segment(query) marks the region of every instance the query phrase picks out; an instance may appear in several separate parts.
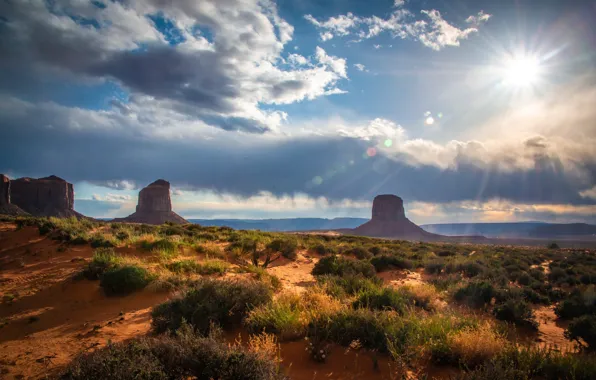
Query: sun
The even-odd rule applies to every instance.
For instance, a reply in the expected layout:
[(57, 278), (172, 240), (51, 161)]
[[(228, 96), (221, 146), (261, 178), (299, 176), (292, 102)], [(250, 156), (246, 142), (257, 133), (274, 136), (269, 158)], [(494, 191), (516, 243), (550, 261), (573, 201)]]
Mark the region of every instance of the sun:
[(542, 68), (540, 62), (537, 58), (529, 56), (512, 56), (505, 61), (502, 73), (503, 81), (508, 85), (515, 87), (526, 87), (535, 85), (540, 81), (542, 73)]

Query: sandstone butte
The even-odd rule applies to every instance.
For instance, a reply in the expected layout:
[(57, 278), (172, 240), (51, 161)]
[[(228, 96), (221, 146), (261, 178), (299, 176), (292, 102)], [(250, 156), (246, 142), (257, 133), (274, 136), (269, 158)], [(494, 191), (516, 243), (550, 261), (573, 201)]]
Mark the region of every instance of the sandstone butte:
[(141, 190), (139, 193), (138, 204), (136, 208), (136, 212), (124, 218), (119, 218), (112, 220), (115, 222), (141, 223), (158, 225), (167, 222), (179, 224), (184, 224), (189, 222), (174, 212), (172, 210), (170, 192), (170, 183), (162, 179), (159, 179)]
[(10, 187), (11, 181), (6, 175), (0, 174), (0, 214), (11, 215), (27, 215), (27, 213), (17, 206), (11, 203), (10, 191)]
[(9, 181), (8, 188), (9, 203), (16, 206), (25, 212), (35, 216), (52, 217), (50, 216), (63, 218), (72, 217), (83, 218), (84, 216), (74, 210), (74, 190), (72, 184), (56, 176), (51, 176), (37, 179), (25, 177)]
[(387, 195), (379, 195), (374, 198), (372, 210), (372, 216), (371, 220), (352, 230), (349, 233), (356, 235), (375, 237), (394, 238), (417, 241), (435, 241), (446, 237), (427, 232), (406, 218), (402, 199), (398, 196), (386, 194)]

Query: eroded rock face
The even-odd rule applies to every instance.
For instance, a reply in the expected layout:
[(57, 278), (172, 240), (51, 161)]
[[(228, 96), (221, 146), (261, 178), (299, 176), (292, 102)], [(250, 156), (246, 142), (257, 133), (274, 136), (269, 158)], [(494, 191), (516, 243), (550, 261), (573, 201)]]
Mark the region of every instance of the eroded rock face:
[(442, 236), (429, 233), (406, 218), (402, 199), (394, 195), (378, 195), (373, 202), (372, 217), (370, 221), (349, 232), (357, 235), (375, 237), (392, 238), (419, 241), (437, 241)]
[(379, 195), (374, 198), (372, 212), (372, 220), (389, 221), (393, 220), (397, 221), (406, 219), (404, 210), (403, 201), (400, 197), (393, 195)]
[(140, 223), (160, 225), (166, 222), (170, 222), (180, 224), (190, 223), (174, 212), (172, 210), (170, 192), (170, 183), (162, 179), (159, 179), (141, 190), (139, 194), (138, 204), (136, 208), (136, 212), (127, 217), (114, 219), (113, 221), (118, 222)]
[(8, 177), (2, 174), (0, 174), (0, 204), (9, 204), (10, 202), (10, 195), (9, 191), (10, 185), (10, 181)]
[(138, 204), (136, 208), (136, 212), (172, 212), (170, 193), (170, 183), (161, 179), (154, 182), (140, 191), (139, 196)]
[(0, 214), (9, 215), (26, 215), (27, 213), (20, 209), (18, 206), (11, 204), (10, 195), (10, 188), (11, 180), (6, 176), (0, 173)]
[(76, 217), (82, 217), (82, 215), (74, 211), (74, 186), (61, 178), (52, 175), (52, 176), (37, 179), (29, 178), (20, 178), (10, 182), (10, 198), (11, 202), (27, 212), (35, 216)]

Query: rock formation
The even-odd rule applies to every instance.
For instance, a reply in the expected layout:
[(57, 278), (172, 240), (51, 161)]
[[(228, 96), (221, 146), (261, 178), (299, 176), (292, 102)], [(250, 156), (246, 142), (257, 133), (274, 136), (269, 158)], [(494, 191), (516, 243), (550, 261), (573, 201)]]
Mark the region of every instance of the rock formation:
[(138, 204), (136, 208), (136, 212), (124, 218), (119, 218), (112, 220), (116, 222), (142, 223), (159, 225), (168, 222), (181, 224), (190, 223), (174, 212), (172, 210), (170, 194), (170, 183), (162, 179), (159, 179), (141, 190), (139, 194)]
[(11, 180), (6, 176), (0, 173), (0, 214), (11, 215), (26, 215), (27, 213), (22, 210), (18, 206), (11, 204), (10, 193), (10, 186)]
[(56, 176), (52, 176), (36, 179), (26, 177), (17, 179), (10, 182), (10, 196), (11, 202), (19, 207), (23, 210), (35, 216), (73, 217), (82, 218), (83, 216), (74, 210), (74, 190), (72, 184)]
[(426, 241), (432, 241), (439, 240), (442, 236), (427, 232), (406, 218), (402, 199), (394, 195), (379, 195), (373, 200), (372, 219), (364, 224), (350, 231), (350, 233), (357, 235), (376, 237), (396, 238), (405, 240)]

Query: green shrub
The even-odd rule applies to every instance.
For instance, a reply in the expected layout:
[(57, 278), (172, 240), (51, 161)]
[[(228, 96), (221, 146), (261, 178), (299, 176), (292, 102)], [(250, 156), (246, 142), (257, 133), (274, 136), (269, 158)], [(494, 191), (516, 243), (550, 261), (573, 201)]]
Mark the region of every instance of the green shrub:
[(458, 378), (462, 380), (484, 380), (488, 379), (511, 380), (522, 380), (534, 379), (557, 380), (561, 379), (574, 380), (588, 380), (596, 378), (596, 361), (588, 357), (547, 349), (537, 348), (511, 347), (485, 365), (475, 370), (462, 373)]
[(440, 261), (432, 261), (427, 263), (426, 264), (424, 268), (424, 269), (427, 274), (440, 274), (446, 266), (444, 262)]
[(117, 256), (113, 248), (99, 248), (94, 251), (93, 259), (83, 271), (83, 276), (90, 280), (96, 280), (100, 279), (102, 275), (106, 272), (119, 266), (122, 260), (120, 256)]
[(325, 275), (316, 277), (318, 282), (325, 285), (327, 292), (331, 295), (338, 298), (344, 298), (349, 295), (350, 296), (357, 294), (361, 292), (366, 292), (380, 289), (383, 283), (380, 278), (376, 277), (367, 278), (360, 274), (358, 275), (345, 275), (341, 277), (333, 275)]
[(375, 268), (377, 272), (380, 272), (390, 268), (401, 269), (410, 269), (414, 266), (411, 261), (404, 258), (399, 257), (391, 255), (381, 255), (373, 257), (370, 261)]
[(108, 270), (101, 276), (100, 285), (103, 288), (107, 295), (123, 295), (128, 294), (134, 291), (142, 289), (146, 286), (153, 280), (153, 276), (144, 268), (130, 265)]
[(98, 234), (95, 234), (91, 237), (90, 242), (91, 247), (96, 248), (106, 248), (115, 247), (116, 245), (112, 240), (108, 239), (102, 234), (100, 233), (96, 233)]
[(203, 275), (220, 274), (224, 274), (229, 266), (229, 263), (219, 260), (208, 260), (202, 263), (199, 263), (193, 260), (184, 260), (176, 262), (166, 264), (167, 269), (175, 273), (182, 273), (187, 274), (194, 273)]
[(250, 310), (271, 300), (271, 291), (265, 284), (255, 281), (240, 281), (205, 279), (200, 279), (192, 288), (188, 290), (179, 298), (174, 299), (155, 307), (152, 312), (152, 327), (155, 332), (159, 333), (167, 331), (174, 331), (182, 325), (182, 321), (186, 320), (198, 331), (203, 334), (208, 332), (212, 323), (218, 324), (225, 328), (240, 322)]
[(315, 252), (320, 255), (336, 254), (336, 249), (333, 247), (320, 243), (311, 247), (311, 250)]
[(596, 315), (584, 315), (571, 321), (569, 325), (564, 334), (566, 338), (573, 341), (577, 341), (580, 345), (581, 343), (580, 339), (584, 341), (587, 345), (589, 349), (596, 350)]
[(567, 278), (567, 274), (564, 269), (563, 269), (559, 267), (553, 267), (548, 275), (548, 280), (553, 283), (558, 283)]
[(465, 286), (458, 289), (454, 295), (455, 299), (460, 302), (464, 302), (469, 305), (473, 307), (481, 307), (486, 305), (490, 303), (495, 294), (495, 290), (491, 283), (484, 281), (479, 282), (470, 282)]
[(510, 299), (506, 301), (495, 305), (493, 313), (497, 319), (513, 323), (519, 326), (530, 327), (528, 328), (537, 329), (538, 325), (533, 312), (529, 305), (525, 301), (518, 299)]
[(279, 252), (283, 256), (291, 260), (295, 260), (297, 257), (297, 242), (295, 239), (287, 238), (285, 239), (275, 239), (270, 242), (266, 247), (268, 249), (274, 252)]
[(578, 290), (573, 291), (569, 297), (560, 302), (555, 309), (556, 315), (564, 319), (569, 319), (579, 317), (583, 315), (596, 314), (596, 293), (594, 287), (590, 286), (586, 290), (582, 292)]
[(251, 352), (239, 346), (231, 346), (217, 340), (215, 336), (204, 337), (197, 335), (185, 328), (180, 330), (176, 336), (145, 337), (122, 343), (110, 344), (101, 349), (78, 356), (59, 377), (69, 380), (97, 380), (110, 379), (131, 380), (135, 379), (162, 380), (178, 379), (263, 380), (285, 379), (276, 361), (266, 359), (261, 353)]
[(376, 272), (374, 266), (367, 262), (347, 259), (341, 256), (334, 255), (330, 256), (324, 257), (313, 267), (312, 274), (316, 276), (328, 274), (340, 276), (361, 274), (366, 277), (376, 277)]
[(371, 252), (366, 249), (362, 247), (353, 247), (343, 252), (343, 254), (348, 255), (352, 255), (358, 259), (361, 260), (368, 259), (372, 257), (373, 255)]
[(352, 305), (355, 308), (366, 308), (374, 310), (393, 310), (403, 315), (409, 306), (413, 306), (414, 302), (410, 295), (402, 291), (389, 288), (384, 288), (382, 289), (375, 289), (371, 291), (362, 292)]

